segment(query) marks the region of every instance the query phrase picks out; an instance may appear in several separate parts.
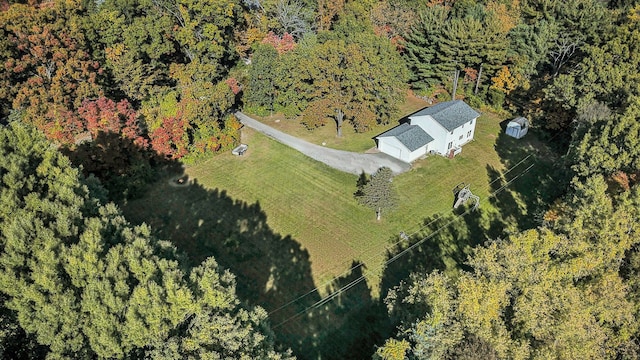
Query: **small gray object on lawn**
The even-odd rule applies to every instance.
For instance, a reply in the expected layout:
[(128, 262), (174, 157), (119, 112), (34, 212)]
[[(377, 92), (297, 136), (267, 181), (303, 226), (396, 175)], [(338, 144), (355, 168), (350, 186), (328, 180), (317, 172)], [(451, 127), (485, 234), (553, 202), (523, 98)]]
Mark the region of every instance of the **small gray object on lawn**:
[(240, 145), (233, 149), (232, 152), (233, 155), (242, 156), (247, 151), (248, 147), (248, 145), (246, 144), (240, 144)]

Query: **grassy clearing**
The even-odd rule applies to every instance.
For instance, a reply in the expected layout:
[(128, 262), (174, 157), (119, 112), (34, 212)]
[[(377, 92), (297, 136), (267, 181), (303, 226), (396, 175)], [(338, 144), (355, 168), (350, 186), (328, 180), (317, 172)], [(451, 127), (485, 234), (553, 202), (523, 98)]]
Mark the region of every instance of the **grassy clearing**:
[[(385, 248), (402, 230), (409, 234), (419, 230), (423, 219), (434, 214), (450, 211), (453, 199), (452, 188), (462, 182), (471, 183), (473, 192), (485, 200), (493, 188), (488, 184), (504, 170), (504, 164), (494, 149), (500, 131), (499, 118), (484, 114), (478, 121), (475, 141), (466, 145), (460, 155), (451, 160), (436, 156), (418, 161), (410, 172), (398, 176), (394, 179), (399, 195), (399, 204), (396, 210), (383, 216), (382, 221), (377, 222), (372, 211), (357, 204), (352, 195), (355, 190), (356, 177), (334, 170), (249, 129), (243, 129), (243, 141), (250, 145), (247, 155), (240, 157), (224, 154), (187, 168), (186, 172), (205, 189), (223, 191), (230, 199), (258, 205), (266, 215), (266, 222), (274, 233), (291, 237), (309, 253), (310, 266), (315, 284), (321, 284), (348, 269), (354, 260), (363, 261), (370, 276), (379, 277), (385, 257)], [(136, 206), (135, 212), (143, 212), (163, 205), (153, 204), (153, 199), (147, 197), (131, 204), (129, 208)], [(178, 245), (190, 249), (190, 253), (198, 253), (198, 244)], [(162, 220), (155, 225), (163, 228)], [(488, 175), (488, 168), (496, 172)], [(181, 231), (194, 231), (183, 227)], [(175, 239), (175, 234), (165, 234)], [(145, 219), (134, 214), (134, 218)]]
[[(185, 169), (194, 184), (183, 188), (172, 186), (168, 178), (160, 179), (144, 197), (124, 205), (125, 215), (135, 223), (148, 222), (161, 238), (171, 239), (195, 264), (209, 256), (214, 256), (220, 264), (238, 276), (238, 292), (243, 300), (265, 307), (281, 342), (292, 347), (301, 358), (316, 358), (318, 354), (334, 354), (337, 345), (343, 355), (370, 351), (369, 343), (381, 336), (371, 325), (371, 320), (385, 324), (384, 309), (375, 297), (413, 270), (458, 269), (472, 247), (486, 240), (531, 226), (534, 214), (553, 196), (553, 153), (538, 154), (546, 147), (536, 141), (535, 133), (519, 141), (503, 135), (498, 115), (486, 114), (478, 119), (474, 141), (464, 146), (462, 153), (453, 159), (432, 156), (414, 163), (412, 170), (393, 178), (400, 198), (398, 207), (377, 222), (373, 211), (358, 205), (352, 195), (355, 190), (356, 176), (336, 171), (250, 129), (243, 129), (243, 141), (250, 146), (245, 156), (238, 157), (225, 153)], [(453, 187), (462, 182), (470, 184), (473, 192), (481, 197), (481, 211), (460, 219), (433, 238), (385, 269), (382, 264), (389, 257), (407, 246), (392, 247), (401, 230), (412, 236), (412, 241), (425, 237), (452, 218)], [(295, 317), (334, 289), (349, 285), (362, 274), (367, 279), (334, 300), (281, 327), (276, 325)], [(435, 214), (444, 214), (444, 220), (426, 226), (423, 221)], [(360, 136), (369, 141), (375, 134), (345, 134), (344, 141)], [(369, 344), (366, 350), (353, 349), (354, 344)], [(299, 301), (290, 302), (306, 292), (310, 294)], [(514, 177), (516, 182), (501, 190)], [(309, 292), (318, 285), (320, 292)], [(336, 345), (336, 339), (342, 339), (344, 343)]]
[(243, 141), (251, 145), (245, 157), (235, 157), (226, 154), (187, 169), (187, 173), (205, 187), (225, 189), (229, 197), (252, 203), (258, 203), (267, 215), (270, 228), (277, 233), (290, 236), (301, 243), (309, 252), (312, 271), (317, 280), (321, 281), (337, 274), (348, 266), (353, 259), (357, 259), (362, 246), (383, 241), (380, 236), (388, 231), (386, 223), (377, 223), (371, 213), (357, 204), (352, 195), (355, 190), (356, 176), (337, 171), (313, 160), (251, 130), (245, 128)]

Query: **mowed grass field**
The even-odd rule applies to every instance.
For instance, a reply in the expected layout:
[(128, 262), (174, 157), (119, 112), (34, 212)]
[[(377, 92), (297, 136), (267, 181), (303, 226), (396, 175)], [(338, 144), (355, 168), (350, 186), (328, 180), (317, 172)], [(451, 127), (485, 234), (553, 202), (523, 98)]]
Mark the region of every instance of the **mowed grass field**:
[(356, 189), (356, 176), (338, 171), (311, 159), (252, 130), (244, 128), (242, 141), (249, 144), (249, 149), (243, 158), (225, 154), (186, 169), (187, 174), (205, 187), (224, 189), (231, 198), (241, 200), (250, 204), (258, 203), (267, 216), (267, 223), (273, 231), (283, 236), (289, 236), (300, 243), (309, 253), (312, 272), (317, 282), (333, 277), (348, 268), (352, 260), (360, 258), (363, 249), (373, 246), (380, 247), (392, 233), (390, 221), (377, 222), (372, 211), (357, 204), (353, 196)]
[[(183, 187), (175, 184), (176, 175), (158, 179), (142, 198), (123, 204), (124, 215), (134, 223), (148, 223), (159, 238), (169, 239), (196, 265), (207, 257), (214, 256), (221, 265), (238, 276), (237, 288), (240, 298), (267, 310), (279, 340), (302, 358), (315, 358), (314, 354), (333, 353), (337, 346), (343, 351), (369, 335), (365, 322), (375, 318), (384, 323), (376, 298), (422, 262), (445, 271), (459, 269), (472, 247), (488, 239), (536, 225), (533, 214), (554, 198), (554, 156), (532, 133), (520, 141), (504, 136), (501, 125), (505, 118), (487, 112), (478, 119), (474, 141), (465, 145), (461, 153), (453, 159), (431, 156), (413, 163), (411, 170), (392, 179), (399, 198), (398, 206), (376, 222), (374, 211), (359, 205), (354, 198), (357, 176), (335, 170), (248, 128), (242, 129), (242, 141), (250, 146), (245, 156), (233, 156), (229, 151), (183, 169), (192, 183)], [(441, 223), (425, 223), (425, 219), (438, 215), (453, 215), (453, 188), (460, 183), (470, 184), (471, 190), (482, 199), (480, 211), (471, 213), (444, 230), (445, 236), (436, 237), (402, 257), (385, 269), (385, 261), (399, 250), (394, 245), (400, 240), (399, 233), (403, 231), (415, 241), (425, 236)], [(293, 134), (306, 134), (306, 139), (317, 144), (325, 140), (329, 147), (362, 151), (374, 146), (373, 137), (385, 129), (376, 129), (366, 134), (345, 133), (344, 138), (331, 143), (327, 140), (336, 136), (321, 132), (305, 133), (299, 124), (262, 120), (269, 124), (281, 124), (280, 129)], [(324, 303), (321, 298), (343, 286), (350, 286), (362, 274), (367, 279), (329, 303)], [(416, 101), (404, 107), (406, 115), (425, 104)], [(342, 345), (336, 345), (336, 337), (343, 340)], [(474, 241), (468, 238), (473, 231)]]
[[(320, 285), (349, 269), (354, 260), (365, 263), (370, 284), (375, 287), (376, 279), (381, 273), (387, 246), (398, 239), (400, 231), (410, 234), (420, 230), (423, 219), (431, 215), (450, 212), (453, 199), (452, 189), (459, 183), (471, 184), (473, 192), (486, 200), (492, 190), (489, 183), (497, 176), (488, 174), (488, 168), (502, 173), (505, 165), (494, 148), (500, 130), (500, 118), (489, 114), (480, 117), (477, 123), (475, 140), (464, 146), (462, 153), (453, 159), (432, 156), (414, 163), (413, 169), (393, 179), (400, 201), (393, 212), (383, 214), (381, 222), (376, 221), (374, 212), (358, 204), (352, 195), (356, 189), (356, 176), (340, 172), (313, 160), (250, 129), (243, 129), (243, 141), (250, 146), (245, 156), (239, 157), (226, 153), (186, 168), (187, 175), (205, 189), (222, 193), (234, 201), (259, 206), (266, 217), (266, 223), (273, 232), (283, 237), (289, 236), (308, 252), (312, 276), (315, 284)], [(136, 212), (153, 211), (161, 206), (162, 197), (179, 195), (183, 189), (170, 187), (160, 183), (158, 188), (146, 197), (132, 202), (127, 206), (132, 217), (144, 220), (146, 216), (136, 216)], [(189, 253), (198, 253), (199, 244), (188, 242), (195, 237), (184, 236), (178, 248), (190, 249)], [(178, 232), (191, 232), (196, 230), (183, 227)], [(162, 226), (162, 219), (156, 219), (155, 227)], [(164, 233), (176, 241), (174, 234)], [(206, 213), (206, 208), (193, 210)], [(485, 201), (482, 206), (492, 206)]]

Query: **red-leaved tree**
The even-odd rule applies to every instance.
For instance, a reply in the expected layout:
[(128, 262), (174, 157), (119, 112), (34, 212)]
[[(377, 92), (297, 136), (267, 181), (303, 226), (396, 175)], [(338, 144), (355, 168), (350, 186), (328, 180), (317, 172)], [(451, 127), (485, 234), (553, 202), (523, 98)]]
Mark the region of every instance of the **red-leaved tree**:
[(270, 44), (276, 49), (279, 54), (282, 54), (289, 51), (294, 49), (296, 45), (294, 38), (290, 33), (284, 33), (282, 37), (277, 35), (272, 32), (269, 32), (262, 42), (264, 44)]
[(138, 114), (127, 100), (122, 100), (117, 103), (110, 99), (101, 97), (96, 100), (87, 100), (83, 101), (82, 106), (78, 109), (78, 113), (86, 130), (95, 138), (99, 132), (110, 132), (118, 134), (133, 141), (137, 145), (145, 148), (149, 145), (147, 139), (143, 137), (139, 125)]
[(237, 80), (236, 78), (230, 77), (225, 80), (225, 82), (229, 87), (235, 96), (236, 95), (241, 91), (241, 86)]
[(12, 4), (7, 10), (0, 13), (0, 47), (2, 51), (0, 65), (0, 106), (11, 106), (24, 112), (24, 119), (45, 132), (48, 137), (63, 143), (73, 142), (73, 137), (83, 130), (77, 127), (77, 118), (75, 111), (83, 99), (101, 96), (102, 90), (97, 80), (102, 71), (99, 64), (90, 57), (90, 49), (85, 39), (81, 20), (75, 2), (55, 1), (46, 6), (32, 6), (21, 4)]
[(177, 116), (162, 118), (162, 125), (150, 133), (150, 135), (152, 148), (157, 152), (173, 159), (178, 159), (184, 156), (188, 153), (188, 140), (187, 131), (188, 123), (179, 112)]

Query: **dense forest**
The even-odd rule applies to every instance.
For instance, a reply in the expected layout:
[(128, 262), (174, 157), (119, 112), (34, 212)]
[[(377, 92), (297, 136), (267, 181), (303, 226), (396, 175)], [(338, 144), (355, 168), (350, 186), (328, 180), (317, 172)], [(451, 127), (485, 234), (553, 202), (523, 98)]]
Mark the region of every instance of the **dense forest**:
[(629, 0), (0, 0), (0, 346), (0, 357), (21, 359), (44, 358), (196, 358), (287, 359), (300, 356), (276, 341), (266, 310), (244, 303), (236, 293), (236, 277), (211, 257), (195, 265), (167, 239), (158, 239), (149, 227), (130, 225), (117, 204), (140, 195), (163, 169), (200, 161), (238, 145), (240, 124), (233, 114), (238, 108), (260, 116), (278, 112), (310, 129), (333, 125), (339, 137), (345, 125), (360, 133), (397, 119), (407, 90), (431, 102), (462, 98), (475, 109), (528, 116), (539, 135), (561, 156), (556, 175), (560, 195), (537, 217), (531, 229), (476, 246), (465, 267), (454, 274), (432, 269), (417, 269), (382, 292), (393, 334), (353, 357), (385, 359), (594, 359), (637, 359), (640, 355), (640, 224), (640, 3)]

